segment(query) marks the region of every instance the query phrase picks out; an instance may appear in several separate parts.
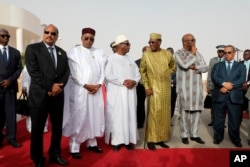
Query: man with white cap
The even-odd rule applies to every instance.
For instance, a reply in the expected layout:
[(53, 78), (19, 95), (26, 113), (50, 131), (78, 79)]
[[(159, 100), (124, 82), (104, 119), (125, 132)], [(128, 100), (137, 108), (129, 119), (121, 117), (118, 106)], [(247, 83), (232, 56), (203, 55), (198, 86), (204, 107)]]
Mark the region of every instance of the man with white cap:
[[(212, 58), (213, 59), (210, 59), (208, 72), (207, 77), (207, 93), (212, 95), (213, 89), (214, 89), (214, 85), (211, 79), (211, 73), (214, 65), (219, 62), (224, 61), (224, 57), (223, 59), (224, 53), (224, 47), (226, 46), (222, 45), (218, 45), (217, 47), (216, 45), (217, 52), (217, 56)], [(211, 108), (211, 123), (208, 124), (208, 126), (213, 126), (213, 112)]]
[(175, 70), (176, 67), (174, 58), (170, 52), (164, 49), (160, 49), (161, 41), (161, 34), (155, 33), (151, 33), (149, 43), (151, 50), (143, 53), (140, 66), (140, 71), (142, 79), (142, 83), (145, 89), (146, 94), (148, 102), (147, 113), (148, 111), (147, 118), (145, 134), (145, 140), (149, 149), (154, 150), (156, 149), (155, 145), (159, 145), (164, 148), (170, 147), (163, 142), (169, 140), (170, 136), (171, 114), (171, 75)]
[(140, 75), (139, 70), (136, 64), (132, 58), (126, 54), (129, 52), (130, 46), (129, 40), (124, 35), (120, 35), (116, 37), (114, 46), (116, 46), (116, 53), (108, 56), (105, 68), (105, 74), (107, 94), (107, 102), (105, 136), (105, 141), (108, 145), (111, 137), (111, 145), (113, 145), (113, 151), (120, 151), (121, 145), (125, 144), (125, 147), (129, 150), (133, 149), (137, 141), (138, 137), (137, 127), (136, 120), (136, 107), (137, 103), (136, 92), (136, 86), (140, 79)]
[(71, 156), (76, 159), (81, 159), (80, 146), (82, 142), (87, 141), (86, 143), (89, 150), (97, 153), (101, 153), (104, 151), (97, 146), (97, 142), (96, 137), (102, 137), (104, 133), (104, 106), (103, 95), (101, 87), (104, 81), (104, 70), (105, 56), (103, 50), (95, 48), (93, 46), (95, 38), (95, 30), (91, 28), (87, 27), (82, 29), (82, 34), (81, 38), (82, 42), (82, 45), (78, 45), (74, 47), (67, 52), (70, 70), (70, 78), (67, 85), (66, 84), (65, 93), (64, 118), (63, 123), (63, 135), (70, 137), (69, 144)]

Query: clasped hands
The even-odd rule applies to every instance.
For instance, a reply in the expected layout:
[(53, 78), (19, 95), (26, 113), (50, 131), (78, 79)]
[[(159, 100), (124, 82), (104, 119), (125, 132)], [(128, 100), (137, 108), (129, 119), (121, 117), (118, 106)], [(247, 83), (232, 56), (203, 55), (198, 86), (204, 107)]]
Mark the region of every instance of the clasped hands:
[(137, 83), (133, 80), (128, 79), (124, 81), (123, 84), (123, 85), (129, 89), (132, 89), (136, 84)]
[(230, 82), (225, 82), (224, 81), (223, 86), (224, 87), (220, 88), (220, 92), (224, 94), (229, 92), (229, 91), (233, 89), (233, 84)]
[(8, 80), (4, 80), (0, 82), (0, 85), (5, 88), (9, 87), (10, 85), (10, 81)]
[(85, 84), (84, 87), (86, 89), (87, 89), (89, 94), (94, 94), (98, 91), (101, 86), (101, 84), (93, 85), (89, 84)]
[(51, 91), (48, 92), (48, 95), (51, 96), (55, 96), (62, 92), (62, 90), (61, 86), (63, 86), (63, 83), (54, 83), (52, 87)]

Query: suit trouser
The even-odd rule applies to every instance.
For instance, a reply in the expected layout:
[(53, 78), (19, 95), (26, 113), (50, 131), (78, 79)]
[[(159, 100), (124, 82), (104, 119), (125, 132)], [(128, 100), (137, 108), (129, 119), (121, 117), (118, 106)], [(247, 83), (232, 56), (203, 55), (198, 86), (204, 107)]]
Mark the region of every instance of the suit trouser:
[(200, 117), (201, 112), (199, 111), (180, 111), (180, 118), (179, 122), (180, 124), (181, 138), (186, 138), (190, 136), (191, 137), (198, 137), (198, 128)]
[(38, 162), (41, 163), (44, 161), (43, 152), (43, 133), (44, 127), (48, 116), (48, 112), (50, 114), (51, 130), (51, 137), (49, 151), (49, 156), (52, 157), (56, 157), (60, 156), (61, 150), (62, 127), (63, 113), (63, 103), (57, 102), (59, 101), (53, 100), (56, 99), (52, 97), (48, 99), (48, 104), (45, 106), (48, 108), (30, 108), (31, 124), (32, 124), (31, 133), (31, 145), (30, 149), (31, 158), (34, 162)]
[(241, 108), (242, 108), (241, 104), (238, 104), (232, 103), (229, 97), (229, 94), (227, 94), (225, 100), (224, 100), (221, 102), (215, 102), (213, 103), (214, 119), (213, 127), (214, 133), (214, 139), (220, 141), (222, 141), (224, 138), (224, 128), (226, 116), (227, 112), (228, 114), (228, 130), (229, 136), (231, 140), (233, 143), (237, 143), (241, 141), (240, 136), (240, 126)]
[(139, 126), (143, 126), (145, 119), (145, 101), (146, 95), (145, 90), (142, 84), (138, 83), (137, 88), (136, 86), (137, 98), (137, 123)]
[(13, 140), (15, 140), (16, 136), (16, 114), (15, 109), (16, 93), (7, 91), (3, 93), (0, 93), (0, 132), (2, 131), (6, 122), (6, 136), (8, 141)]

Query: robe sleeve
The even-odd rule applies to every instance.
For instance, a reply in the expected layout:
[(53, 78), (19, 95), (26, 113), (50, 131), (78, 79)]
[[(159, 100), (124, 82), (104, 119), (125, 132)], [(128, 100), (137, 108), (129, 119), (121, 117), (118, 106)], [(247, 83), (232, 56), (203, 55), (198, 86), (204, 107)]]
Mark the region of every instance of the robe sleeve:
[(113, 68), (112, 67), (112, 59), (110, 62), (110, 60), (112, 57), (112, 55), (110, 55), (106, 62), (105, 69), (105, 76), (107, 81), (116, 85), (122, 86), (124, 82), (124, 79), (119, 78), (116, 74), (115, 76), (115, 72)]

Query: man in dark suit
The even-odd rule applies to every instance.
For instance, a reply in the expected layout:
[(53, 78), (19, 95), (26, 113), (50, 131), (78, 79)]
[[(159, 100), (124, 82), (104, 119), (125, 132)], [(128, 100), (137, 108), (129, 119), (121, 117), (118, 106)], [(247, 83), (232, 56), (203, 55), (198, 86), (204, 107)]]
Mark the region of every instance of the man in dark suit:
[[(137, 99), (137, 128), (143, 128), (145, 119), (145, 101), (146, 95), (144, 86), (139, 82), (138, 83), (136, 87)], [(142, 50), (142, 52), (144, 52), (151, 49), (150, 48), (149, 46), (144, 46)], [(141, 59), (139, 59), (134, 62), (137, 64), (138, 68), (140, 67), (140, 63)]]
[(50, 120), (52, 127), (52, 133), (50, 145), (48, 153), (50, 158), (50, 163), (56, 163), (60, 165), (67, 165), (68, 161), (60, 157), (61, 149), (62, 126), (63, 114), (64, 98), (64, 94), (63, 89), (67, 82), (70, 73), (68, 63), (66, 52), (55, 44), (58, 38), (58, 28), (51, 24), (44, 27), (43, 41), (39, 43), (32, 44), (27, 46), (26, 50), (25, 55), (26, 66), (31, 78), (31, 83), (29, 93), (29, 99), (28, 104), (30, 108), (31, 123), (31, 146), (30, 150), (31, 158), (34, 162), (36, 166), (44, 166), (45, 159), (43, 156), (43, 132), (45, 124), (48, 114), (50, 114)]
[(227, 45), (224, 49), (224, 57), (225, 61), (215, 64), (213, 69), (211, 78), (214, 84), (213, 99), (213, 104), (212, 108), (214, 113), (213, 125), (214, 135), (214, 139), (213, 144), (219, 144), (223, 140), (224, 136), (224, 129), (225, 119), (228, 111), (228, 128), (229, 136), (231, 140), (236, 147), (242, 147), (240, 136), (240, 127), (241, 107), (243, 103), (243, 93), (242, 86), (245, 80), (246, 76), (246, 67), (241, 63), (234, 61), (234, 58), (236, 53), (236, 49), (231, 45)]
[(19, 76), (21, 72), (21, 59), (20, 52), (16, 49), (12, 47), (8, 46), (9, 39), (10, 37), (9, 32), (5, 29), (1, 28), (0, 31), (0, 147), (2, 146), (2, 142), (4, 137), (2, 133), (2, 131), (6, 122), (6, 136), (9, 144), (16, 148), (21, 146), (20, 144), (16, 142), (16, 113), (15, 109), (16, 99), (16, 94), (18, 90), (17, 79)]
[[(217, 56), (212, 58), (213, 59), (210, 59), (209, 63), (209, 67), (207, 77), (207, 81), (206, 85), (207, 89), (207, 93), (211, 95), (212, 97), (214, 86), (214, 85), (211, 79), (211, 76), (212, 70), (215, 64), (219, 62), (224, 61), (224, 57), (223, 59), (224, 53), (224, 47), (226, 46), (222, 45), (218, 45), (217, 47), (216, 45), (217, 52)], [(213, 126), (213, 112), (211, 107), (211, 123), (208, 124), (208, 126)]]
[(250, 83), (250, 67), (249, 69), (250, 65), (250, 50), (248, 49), (246, 49), (243, 54), (243, 58), (244, 60), (240, 62), (243, 63), (245, 65), (246, 69), (246, 73), (245, 82), (244, 82), (242, 87), (243, 89), (244, 97), (243, 95), (244, 102), (242, 106), (242, 112), (241, 121), (242, 123), (243, 112), (248, 110), (248, 100), (245, 96), (246, 93), (249, 87)]

